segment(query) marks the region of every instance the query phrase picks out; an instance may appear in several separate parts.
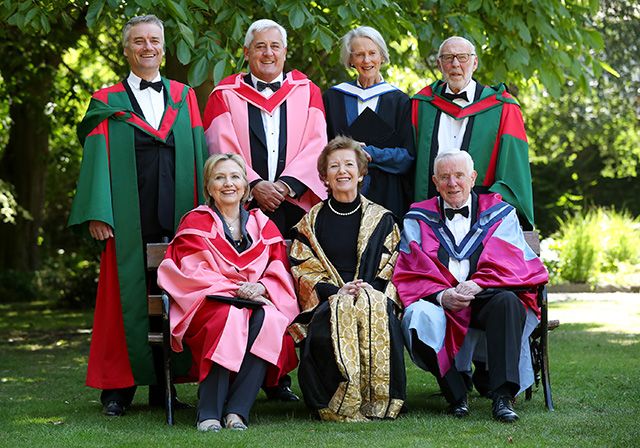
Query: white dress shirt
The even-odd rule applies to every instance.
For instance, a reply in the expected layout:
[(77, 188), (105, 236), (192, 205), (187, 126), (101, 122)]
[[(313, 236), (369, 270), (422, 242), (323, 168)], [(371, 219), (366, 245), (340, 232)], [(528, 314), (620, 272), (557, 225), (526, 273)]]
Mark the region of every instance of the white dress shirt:
[[(453, 150), (460, 150), (469, 118), (465, 118), (461, 120), (457, 120), (442, 112), (440, 118), (440, 122), (438, 130), (438, 140), (439, 148), (438, 152), (447, 152)], [(459, 98), (452, 101), (462, 107), (469, 105), (473, 100), (475, 94), (476, 82), (472, 79), (459, 93), (466, 92), (469, 101)], [(453, 93), (447, 84), (445, 93)]]
[[(131, 71), (127, 79), (127, 81), (133, 94), (141, 108), (145, 119), (155, 130), (159, 128), (165, 109), (164, 95), (162, 90), (159, 92), (150, 87), (143, 90), (140, 89), (141, 78), (136, 75)], [(162, 80), (159, 72), (156, 77), (150, 82), (156, 82)]]
[[(359, 98), (357, 102), (358, 106), (358, 116), (368, 107), (375, 112), (379, 101), (380, 96), (376, 96), (365, 101), (364, 101)], [(364, 89), (357, 79), (357, 86)], [(382, 77), (378, 84), (384, 81)]]
[[(467, 206), (469, 210), (469, 215), (465, 217), (459, 213), (455, 214), (451, 220), (447, 218), (445, 213), (445, 224), (453, 235), (456, 245), (459, 245), (464, 238), (469, 232), (471, 224), (471, 194), (465, 203), (461, 207)], [(461, 260), (459, 261), (453, 258), (449, 258), (448, 269), (453, 276), (460, 282), (465, 281), (469, 274), (470, 264), (468, 259)], [(444, 291), (437, 294), (436, 298), (439, 304), (442, 305), (442, 296)], [(454, 208), (445, 202), (444, 207), (445, 209)]]
[[(267, 147), (268, 181), (274, 182), (276, 175), (278, 162), (279, 146), (280, 114), (280, 107), (276, 107), (271, 114), (261, 109), (262, 120), (264, 128)], [(268, 98), (274, 94), (274, 91), (268, 87), (259, 92), (263, 97)], [(257, 88), (257, 82), (262, 80), (251, 74), (252, 84)], [(278, 82), (282, 83), (284, 78), (282, 73), (271, 82)]]

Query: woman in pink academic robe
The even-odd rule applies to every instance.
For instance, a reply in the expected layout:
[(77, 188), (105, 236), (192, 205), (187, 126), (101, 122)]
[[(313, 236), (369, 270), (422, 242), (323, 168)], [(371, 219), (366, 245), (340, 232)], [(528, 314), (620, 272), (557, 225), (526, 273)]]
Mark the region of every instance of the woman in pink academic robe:
[[(245, 164), (240, 156), (231, 154), (218, 154), (209, 158), (204, 169), (205, 198), (208, 204), (197, 208), (185, 215), (158, 271), (158, 284), (172, 296), (170, 316), (172, 350), (181, 352), (185, 343), (193, 354), (192, 372), (200, 381), (197, 426), (200, 431), (218, 431), (224, 426), (231, 429), (246, 429), (249, 412), (266, 376), (266, 385), (276, 385), (279, 376), (294, 369), (297, 364), (292, 338), (285, 335), (287, 327), (299, 312), (287, 258), (285, 242), (274, 224), (259, 210), (246, 211), (242, 206), (249, 195)], [(249, 301), (241, 306), (228, 303), (224, 298)], [(223, 299), (213, 299), (206, 296), (217, 296)]]

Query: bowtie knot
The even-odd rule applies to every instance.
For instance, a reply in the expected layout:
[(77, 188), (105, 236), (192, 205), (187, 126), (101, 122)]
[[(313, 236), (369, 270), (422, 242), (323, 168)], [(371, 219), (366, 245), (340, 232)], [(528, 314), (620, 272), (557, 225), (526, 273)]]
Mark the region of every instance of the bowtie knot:
[(157, 92), (161, 92), (163, 86), (162, 81), (152, 82), (142, 79), (141, 78), (140, 85), (140, 90), (144, 90), (150, 87), (157, 91)]
[(464, 92), (456, 93), (448, 93), (446, 92), (442, 93), (443, 97), (452, 101), (456, 99), (462, 99), (466, 101), (470, 101), (468, 99), (467, 92), (462, 91)]
[(449, 208), (445, 208), (445, 214), (447, 218), (447, 219), (452, 220), (456, 214), (460, 214), (465, 218), (469, 216), (469, 206), (465, 206), (458, 209)]
[(281, 82), (277, 81), (276, 82), (268, 83), (261, 81), (257, 81), (257, 89), (258, 91), (262, 91), (266, 89), (267, 87), (271, 89), (271, 90), (275, 92), (276, 91), (281, 87)]

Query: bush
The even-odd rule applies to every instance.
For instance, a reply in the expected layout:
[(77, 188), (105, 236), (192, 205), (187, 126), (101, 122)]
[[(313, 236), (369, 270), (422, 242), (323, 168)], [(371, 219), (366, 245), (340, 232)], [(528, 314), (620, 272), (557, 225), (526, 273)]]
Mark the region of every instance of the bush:
[[(580, 212), (559, 221), (559, 230), (543, 243), (543, 258), (550, 272), (552, 280), (576, 283), (585, 283), (596, 284), (603, 274), (626, 273), (635, 269), (635, 265), (640, 261), (640, 223), (627, 212), (619, 212), (602, 208), (598, 208), (584, 212)], [(610, 279), (612, 275), (606, 275)]]

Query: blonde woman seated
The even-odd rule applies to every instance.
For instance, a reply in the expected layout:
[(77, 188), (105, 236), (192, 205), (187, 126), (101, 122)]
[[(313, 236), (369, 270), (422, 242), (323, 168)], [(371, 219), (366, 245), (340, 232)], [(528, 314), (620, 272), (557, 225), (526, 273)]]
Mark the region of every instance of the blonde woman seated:
[(307, 406), (318, 413), (321, 419), (333, 421), (365, 421), (372, 418), (395, 418), (404, 404), (406, 384), (402, 336), (398, 315), (401, 310), (394, 285), (390, 281), (397, 254), (400, 235), (391, 212), (359, 195), (359, 184), (367, 171), (367, 158), (357, 142), (345, 137), (336, 137), (324, 149), (318, 159), (318, 172), (330, 192), (329, 199), (313, 207), (295, 227), (290, 257), (301, 313), (289, 330), (301, 343), (298, 379)]
[[(208, 158), (204, 168), (205, 197), (208, 204), (197, 208), (185, 215), (158, 271), (158, 284), (171, 294), (173, 300), (170, 315), (173, 351), (182, 351), (185, 343), (194, 357), (192, 371), (200, 381), (197, 426), (200, 431), (218, 431), (223, 427), (239, 430), (246, 429), (250, 410), (268, 371), (276, 372), (267, 376), (266, 384), (276, 385), (279, 376), (294, 369), (297, 361), (291, 337), (284, 338), (287, 327), (299, 311), (290, 274), (284, 240), (274, 224), (259, 210), (246, 211), (242, 206), (248, 196), (248, 185), (244, 162), (237, 154), (219, 154)], [(249, 300), (245, 307), (238, 307), (223, 300)]]

